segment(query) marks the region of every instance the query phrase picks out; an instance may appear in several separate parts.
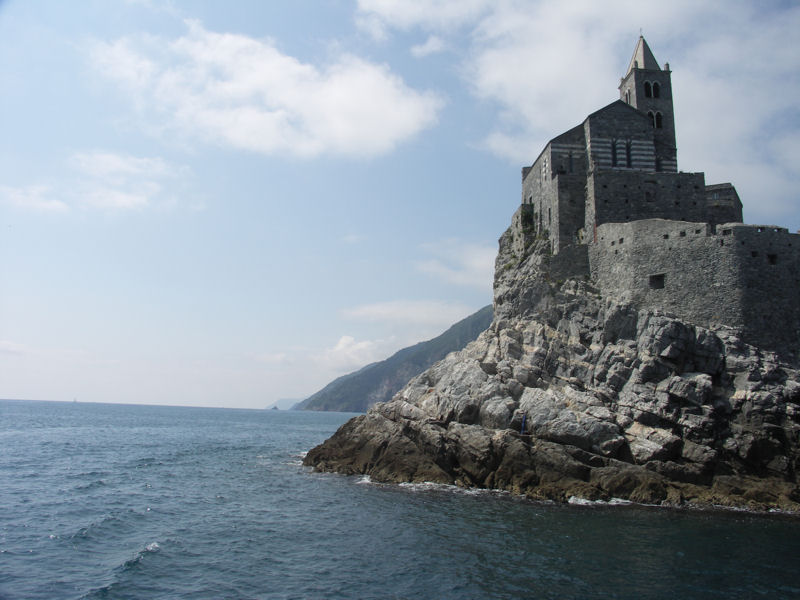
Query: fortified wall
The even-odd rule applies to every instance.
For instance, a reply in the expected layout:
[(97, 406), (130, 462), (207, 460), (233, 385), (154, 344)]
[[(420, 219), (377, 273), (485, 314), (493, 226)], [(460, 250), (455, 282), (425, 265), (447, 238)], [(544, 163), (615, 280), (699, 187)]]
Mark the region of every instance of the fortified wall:
[(763, 347), (800, 355), (800, 237), (783, 228), (746, 225), (739, 223), (722, 224), (714, 232), (709, 224), (650, 219), (627, 223), (610, 223), (597, 227), (597, 242), (588, 246), (591, 278), (603, 293), (644, 308), (660, 309), (701, 326), (725, 325), (737, 329), (748, 342)]
[(550, 242), (549, 277), (555, 281), (573, 277), (589, 278), (605, 295), (629, 302), (636, 307), (662, 310), (701, 326), (728, 326), (738, 331), (745, 341), (791, 358), (800, 358), (800, 236), (779, 227), (742, 224), (742, 202), (731, 183), (706, 185), (704, 174), (678, 172), (669, 64), (661, 69), (641, 36), (626, 74), (620, 85), (620, 99), (589, 115), (583, 123), (552, 139), (531, 166), (522, 169), (522, 201), (512, 220), (513, 248), (522, 257), (535, 238)]

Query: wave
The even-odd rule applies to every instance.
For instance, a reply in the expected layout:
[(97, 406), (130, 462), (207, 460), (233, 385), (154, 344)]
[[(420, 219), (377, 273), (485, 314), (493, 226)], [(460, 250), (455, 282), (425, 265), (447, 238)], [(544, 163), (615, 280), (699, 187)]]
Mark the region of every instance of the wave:
[(629, 500), (618, 498), (612, 498), (608, 500), (590, 500), (575, 496), (571, 496), (568, 500), (568, 504), (583, 506), (626, 506), (635, 504)]
[(112, 568), (109, 577), (111, 581), (104, 585), (92, 589), (81, 597), (81, 600), (90, 600), (102, 598), (110, 598), (116, 596), (115, 592), (129, 575), (141, 568), (141, 563), (145, 560), (147, 556), (161, 551), (161, 545), (155, 541), (147, 544), (142, 548), (138, 550), (130, 557), (117, 566)]
[(96, 540), (104, 540), (110, 537), (115, 537), (135, 530), (136, 522), (145, 517), (144, 513), (131, 509), (126, 510), (104, 515), (102, 517), (79, 529), (67, 537), (72, 543), (92, 542)]
[(94, 481), (84, 484), (76, 486), (74, 491), (83, 492), (90, 491), (96, 489), (106, 487), (107, 485), (106, 480), (99, 479)]

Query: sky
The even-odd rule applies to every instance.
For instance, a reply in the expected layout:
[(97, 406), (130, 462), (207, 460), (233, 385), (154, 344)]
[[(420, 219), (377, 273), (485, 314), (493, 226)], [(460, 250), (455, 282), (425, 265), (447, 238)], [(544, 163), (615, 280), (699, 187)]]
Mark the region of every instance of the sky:
[(733, 182), (743, 201), (745, 222), (800, 229), (800, 3), (786, 2), (453, 0), (113, 1), (0, 0), (0, 398), (261, 408), (286, 399), (302, 400), (335, 378), (444, 331), (447, 327), (490, 303), (493, 263), (498, 241), (520, 201), (521, 167), (532, 163), (547, 141), (619, 97), (617, 87), (642, 32), (658, 61), (671, 67), (680, 170), (706, 172), (706, 183)]

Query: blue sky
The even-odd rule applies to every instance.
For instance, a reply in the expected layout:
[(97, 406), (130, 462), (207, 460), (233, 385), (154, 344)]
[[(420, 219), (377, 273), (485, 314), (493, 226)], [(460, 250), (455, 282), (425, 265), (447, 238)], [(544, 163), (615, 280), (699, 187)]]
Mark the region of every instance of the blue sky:
[(336, 377), (434, 335), (491, 301), (492, 265), (499, 237), (519, 202), (520, 172), (551, 138), (618, 97), (617, 89), (641, 29), (660, 63), (671, 63), (681, 171), (705, 171), (708, 184), (732, 180), (743, 199), (746, 221), (799, 229), (800, 9), (796, 3), (609, 2), (343, 0), (275, 2), (200, 2), (0, 0), (0, 229), (0, 397), (260, 408), (282, 398), (304, 398)]

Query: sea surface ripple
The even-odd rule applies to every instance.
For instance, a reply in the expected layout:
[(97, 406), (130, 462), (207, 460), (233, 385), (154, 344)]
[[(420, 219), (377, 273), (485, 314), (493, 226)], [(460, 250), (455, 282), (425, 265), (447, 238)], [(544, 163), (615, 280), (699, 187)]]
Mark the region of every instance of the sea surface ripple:
[(364, 478), (311, 473), (301, 465), (303, 453), (332, 434), (351, 414), (40, 402), (0, 401), (0, 599), (152, 599), (156, 598), (337, 599), (603, 598), (608, 599), (715, 598), (799, 598), (800, 586), (796, 568), (800, 550), (800, 519), (740, 512), (671, 510), (632, 506), (542, 504), (495, 492), (474, 493), (436, 485), (377, 485)]

